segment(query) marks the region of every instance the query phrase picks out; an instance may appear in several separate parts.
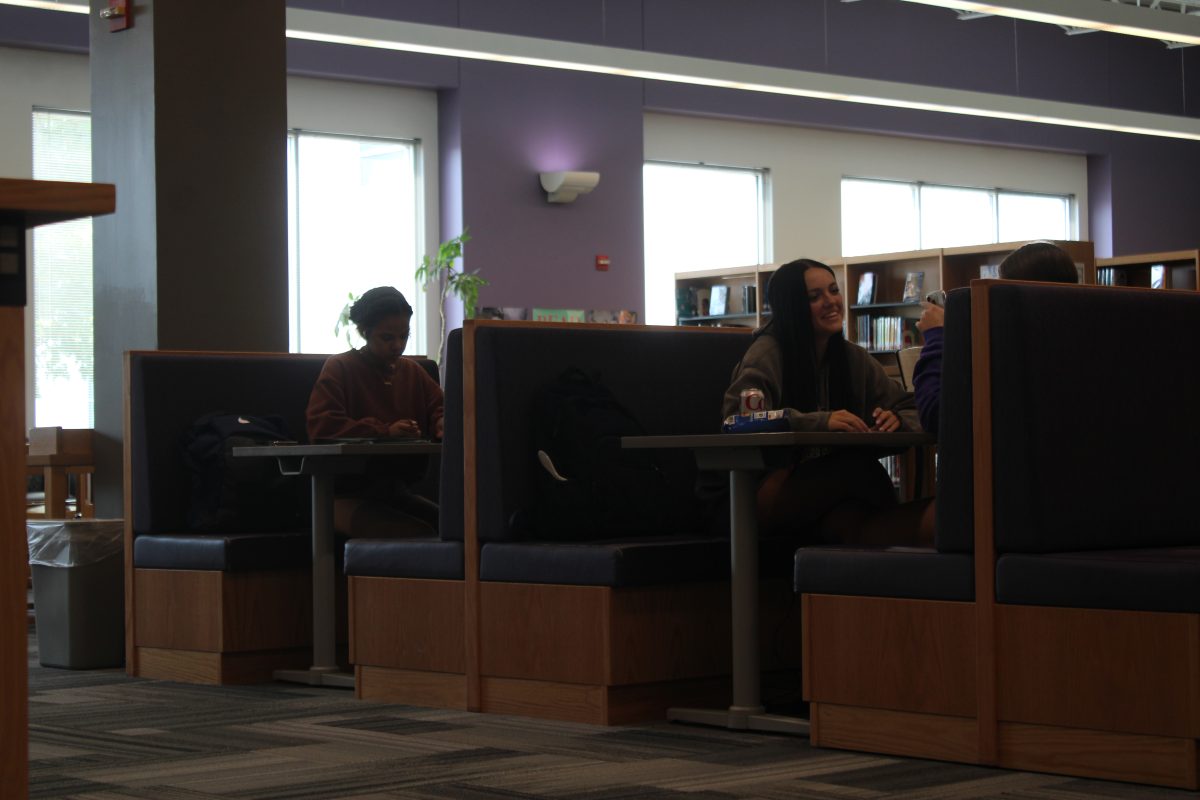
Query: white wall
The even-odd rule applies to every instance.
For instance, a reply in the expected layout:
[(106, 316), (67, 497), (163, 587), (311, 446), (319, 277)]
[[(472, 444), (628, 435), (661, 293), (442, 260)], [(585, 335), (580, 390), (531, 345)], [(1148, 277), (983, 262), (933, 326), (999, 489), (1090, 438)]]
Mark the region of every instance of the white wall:
[[(800, 257), (839, 261), (841, 252), (840, 182), (843, 177), (878, 178), (1074, 195), (1079, 239), (1087, 239), (1087, 168), (1085, 156), (912, 139), (660, 114), (645, 115), (645, 159), (769, 169), (772, 214), (768, 239), (769, 261), (785, 261)], [(690, 269), (704, 269), (713, 265), (697, 264)]]

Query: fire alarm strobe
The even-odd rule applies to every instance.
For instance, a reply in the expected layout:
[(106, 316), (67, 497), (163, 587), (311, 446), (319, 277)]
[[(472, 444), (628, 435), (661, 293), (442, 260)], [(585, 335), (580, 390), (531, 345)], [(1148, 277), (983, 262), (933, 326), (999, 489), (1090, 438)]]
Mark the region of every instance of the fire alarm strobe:
[(599, 271), (608, 271), (610, 262), (609, 257), (605, 255), (596, 255), (595, 260), (595, 268)]

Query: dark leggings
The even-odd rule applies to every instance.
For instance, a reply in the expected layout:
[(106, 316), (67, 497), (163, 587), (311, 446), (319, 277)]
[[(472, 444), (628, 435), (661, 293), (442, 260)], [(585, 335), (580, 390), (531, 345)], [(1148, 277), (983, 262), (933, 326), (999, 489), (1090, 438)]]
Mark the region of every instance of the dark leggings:
[(437, 536), (438, 516), (438, 506), (424, 497), (410, 493), (399, 493), (385, 499), (377, 497), (336, 497), (334, 504), (335, 530), (351, 538), (420, 538)]
[(889, 476), (877, 458), (850, 450), (840, 450), (771, 472), (761, 481), (757, 495), (758, 519), (763, 535), (790, 535), (815, 544), (908, 545), (928, 543), (930, 538), (928, 521), (931, 517), (931, 500), (899, 505)]

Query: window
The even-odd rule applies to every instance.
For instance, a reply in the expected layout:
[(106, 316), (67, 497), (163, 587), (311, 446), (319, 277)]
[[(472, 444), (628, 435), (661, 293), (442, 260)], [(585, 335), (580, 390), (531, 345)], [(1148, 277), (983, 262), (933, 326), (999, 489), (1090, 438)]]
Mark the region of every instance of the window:
[[(416, 165), (416, 144), (409, 141), (329, 135), (295, 131), (288, 136), (290, 342), (292, 352), (321, 353), (341, 352), (348, 348), (346, 333), (334, 334), (335, 325), (350, 293), (358, 296), (374, 286), (392, 285), (402, 292), (414, 308), (413, 337), (407, 352), (425, 353), (423, 314), (414, 277), (419, 252)], [(354, 332), (354, 345), (361, 344)]]
[[(31, 257), (33, 280), (33, 346), (34, 422), (35, 426), (94, 427), (92, 260), (92, 222), (88, 218), (34, 228)], [(91, 180), (91, 122), (89, 114), (37, 109), (32, 114), (33, 179), (87, 182)]]
[(1071, 196), (876, 180), (847, 178), (842, 180), (842, 255), (851, 256), (922, 249), (1043, 239), (1069, 240), (1073, 234)]
[(646, 320), (648, 324), (675, 325), (674, 277), (676, 272), (757, 264), (767, 260), (764, 216), (765, 170), (659, 163), (648, 163), (644, 165), (645, 286)]

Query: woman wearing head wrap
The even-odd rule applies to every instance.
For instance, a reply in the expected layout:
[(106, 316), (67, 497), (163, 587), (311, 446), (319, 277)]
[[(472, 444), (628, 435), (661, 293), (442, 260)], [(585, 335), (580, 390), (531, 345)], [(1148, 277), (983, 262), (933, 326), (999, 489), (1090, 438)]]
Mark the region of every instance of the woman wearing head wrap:
[[(313, 389), (307, 409), (307, 431), (310, 440), (353, 438), (442, 438), (443, 394), (439, 385), (414, 361), (401, 358), (409, 338), (412, 309), (401, 293), (392, 287), (377, 287), (366, 292), (351, 308), (350, 318), (367, 344), (360, 348), (329, 357)], [(345, 486), (339, 481), (335, 513), (335, 528), (350, 536), (431, 535), (436, 531), (436, 505), (408, 491), (405, 481), (387, 476), (369, 476), (357, 485)]]
[[(800, 259), (781, 266), (771, 277), (767, 292), (772, 318), (759, 332), (735, 371), (733, 381), (724, 398), (724, 416), (738, 413), (741, 391), (752, 388), (762, 391), (767, 409), (789, 409), (791, 428), (798, 431), (888, 432), (919, 429), (912, 396), (887, 376), (877, 361), (861, 347), (845, 341), (843, 334), (844, 300), (832, 269), (816, 260)], [(792, 464), (767, 474), (758, 493), (758, 516), (765, 533), (795, 533), (813, 541), (863, 541), (903, 539), (868, 523), (879, 512), (897, 505), (891, 481), (877, 459), (853, 449), (803, 451)], [(916, 519), (903, 522), (908, 539), (916, 539)]]

